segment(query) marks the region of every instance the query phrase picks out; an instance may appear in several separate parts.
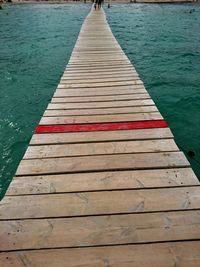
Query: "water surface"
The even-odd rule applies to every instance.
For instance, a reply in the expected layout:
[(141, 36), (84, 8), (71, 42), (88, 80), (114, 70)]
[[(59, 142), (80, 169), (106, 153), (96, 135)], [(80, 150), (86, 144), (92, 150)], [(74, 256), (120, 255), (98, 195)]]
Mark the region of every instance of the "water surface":
[(110, 25), (114, 34), (131, 61), (135, 66), (157, 106), (169, 125), (173, 132), (175, 139), (181, 150), (187, 152), (191, 150), (195, 152), (196, 156), (192, 159), (189, 159), (196, 174), (200, 177), (200, 4), (160, 4), (162, 5), (154, 4), (128, 4), (126, 5), (117, 5), (113, 6), (109, 9), (105, 9), (107, 14)]
[(0, 53), (0, 154), (0, 197), (2, 196), (14, 173), (33, 133), (35, 127), (39, 121), (56, 87), (68, 61), (83, 21), (90, 9), (90, 5), (70, 5), (72, 4), (63, 5), (37, 4), (33, 5), (29, 4), (27, 5), (16, 5), (4, 6), (4, 9), (0, 11), (0, 42), (1, 46)]

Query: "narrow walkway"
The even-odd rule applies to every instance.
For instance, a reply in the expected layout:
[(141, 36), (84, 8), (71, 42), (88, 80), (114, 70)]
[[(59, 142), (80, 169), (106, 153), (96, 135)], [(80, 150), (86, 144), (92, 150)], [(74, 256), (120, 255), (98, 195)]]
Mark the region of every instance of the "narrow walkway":
[(90, 12), (83, 25), (70, 60), (56, 91), (41, 120), (5, 197), (0, 203), (0, 266), (57, 267), (67, 266), (106, 267), (200, 267), (200, 191), (199, 182), (191, 169), (190, 164), (174, 142), (174, 137), (145, 88), (137, 73), (115, 39), (107, 23), (103, 10)]

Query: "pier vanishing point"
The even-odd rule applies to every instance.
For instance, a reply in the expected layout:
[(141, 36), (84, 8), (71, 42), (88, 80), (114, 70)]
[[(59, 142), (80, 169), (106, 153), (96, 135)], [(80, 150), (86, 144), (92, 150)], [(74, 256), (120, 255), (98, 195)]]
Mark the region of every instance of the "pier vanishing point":
[(200, 267), (200, 188), (198, 179), (193, 172), (187, 159), (177, 146), (171, 131), (146, 90), (136, 71), (114, 37), (106, 20), (104, 11), (92, 9), (83, 24), (71, 57), (52, 99), (38, 125), (10, 186), (0, 205), (0, 267), (65, 267)]

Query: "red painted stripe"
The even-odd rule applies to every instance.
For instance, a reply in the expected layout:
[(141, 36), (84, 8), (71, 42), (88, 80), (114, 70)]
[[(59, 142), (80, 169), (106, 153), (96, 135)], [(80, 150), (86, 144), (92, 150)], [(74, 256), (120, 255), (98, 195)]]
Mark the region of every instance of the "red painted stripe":
[(35, 133), (49, 133), (68, 132), (80, 132), (99, 131), (103, 131), (124, 130), (138, 129), (157, 128), (163, 128), (168, 127), (167, 123), (163, 120), (149, 120), (145, 121), (126, 122), (112, 123), (101, 123), (81, 124), (75, 124), (55, 125), (38, 125), (36, 128)]

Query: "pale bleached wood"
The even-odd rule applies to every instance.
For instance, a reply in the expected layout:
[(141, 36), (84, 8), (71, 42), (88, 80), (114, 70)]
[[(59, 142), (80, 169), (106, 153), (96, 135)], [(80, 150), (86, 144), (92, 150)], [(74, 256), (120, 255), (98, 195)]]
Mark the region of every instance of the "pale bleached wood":
[(132, 72), (126, 72), (122, 71), (124, 72), (115, 72), (111, 73), (111, 72), (106, 73), (108, 72), (85, 73), (80, 73), (78, 72), (71, 74), (69, 72), (65, 72), (62, 77), (61, 80), (72, 80), (89, 79), (87, 80), (94, 79), (104, 79), (102, 80), (109, 78), (116, 78), (125, 77), (130, 78), (130, 77), (134, 78), (138, 77), (138, 75), (131, 71)]
[(65, 72), (70, 73), (78, 73), (76, 72), (83, 73), (94, 73), (98, 72), (99, 74), (99, 69), (104, 72), (106, 71), (106, 72), (119, 71), (133, 71), (135, 70), (133, 66), (129, 66), (112, 65), (113, 66), (110, 65), (102, 67), (100, 66), (94, 66), (80, 67), (71, 67), (67, 66), (65, 70)]
[(122, 65), (127, 66), (131, 66), (131, 63), (127, 60), (110, 60), (104, 61), (106, 60), (102, 60), (100, 61), (91, 61), (85, 62), (87, 61), (78, 62), (80, 61), (74, 62), (69, 62), (68, 65), (70, 67), (80, 67), (95, 66), (99, 67), (99, 66), (101, 67), (105, 66), (109, 66), (113, 64), (114, 66), (114, 64), (122, 66)]
[(173, 138), (172, 134), (169, 128), (156, 128), (154, 129), (147, 129), (129, 130), (107, 131), (86, 132), (58, 133), (56, 133), (34, 134), (30, 142), (30, 145), (53, 144), (82, 143), (95, 142), (112, 141), (135, 140), (145, 140), (158, 139)]
[(60, 84), (64, 85), (67, 84), (84, 84), (91, 83), (95, 84), (95, 82), (98, 86), (98, 83), (116, 82), (122, 82), (124, 81), (125, 83), (129, 81), (140, 82), (140, 80), (138, 76), (134, 75), (125, 76), (120, 77), (120, 75), (117, 76), (119, 77), (103, 77), (98, 78), (92, 77), (82, 78), (78, 79), (74, 78), (69, 79), (61, 78)]
[(123, 95), (105, 96), (92, 96), (70, 97), (59, 97), (52, 98), (51, 103), (72, 103), (89, 102), (97, 102), (114, 101), (131, 100), (146, 99), (150, 99), (150, 95), (147, 93), (143, 93), (141, 94)]
[(152, 243), (162, 241), (200, 240), (200, 226), (199, 222), (200, 218), (200, 211), (185, 211), (173, 212), (147, 213), (124, 215), (99, 216), (68, 218), (24, 220), (0, 221), (0, 234), (1, 238), (0, 247), (0, 251), (14, 250), (35, 249), (63, 247), (81, 247), (99, 245), (130, 244), (136, 244), (150, 242)]
[(112, 74), (108, 75), (109, 74), (104, 74), (104, 75), (100, 73), (98, 74), (96, 73), (92, 75), (79, 75), (81, 74), (73, 75), (63, 75), (61, 79), (61, 83), (64, 82), (70, 82), (72, 81), (74, 83), (83, 81), (86, 82), (94, 82), (111, 81), (115, 81), (120, 80), (118, 81), (127, 80), (135, 80), (139, 79), (139, 77), (138, 75), (133, 73), (129, 74), (119, 74), (121, 73), (116, 74)]
[(88, 71), (82, 72), (84, 71), (73, 71), (65, 70), (64, 74), (63, 72), (63, 77), (67, 78), (68, 77), (113, 77), (119, 75), (125, 76), (134, 74), (135, 75), (136, 73), (137, 72), (132, 69), (124, 70), (118, 70), (112, 69), (114, 70), (107, 70), (101, 71), (99, 74), (99, 71), (91, 70), (87, 72)]
[(165, 211), (200, 209), (200, 186), (196, 186), (194, 187), (165, 188), (155, 189), (125, 190), (115, 191), (90, 192), (59, 194), (31, 195), (19, 196), (6, 196), (0, 203), (0, 220), (38, 218), (47, 218), (80, 216), (93, 215), (131, 213), (135, 213)]
[(119, 69), (128, 69), (126, 68), (132, 69), (132, 65), (127, 63), (120, 63), (122, 62), (116, 63), (118, 64), (111, 62), (107, 63), (101, 63), (103, 64), (97, 63), (88, 63), (87, 65), (79, 64), (68, 64), (68, 67), (66, 68), (69, 68), (73, 70), (85, 70), (89, 69), (88, 70), (92, 69), (102, 71), (100, 70), (110, 69), (114, 69), (112, 68)]
[(138, 85), (143, 84), (141, 80), (132, 80), (128, 81), (124, 80), (126, 81), (119, 81), (113, 82), (115, 81), (110, 82), (106, 82), (92, 83), (93, 82), (89, 83), (69, 83), (65, 84), (63, 83), (58, 85), (58, 88), (80, 88), (84, 87), (89, 88), (97, 86), (100, 87), (114, 86), (123, 85)]
[(14, 178), (6, 194), (7, 195), (17, 195), (55, 193), (75, 192), (94, 191), (104, 190), (125, 189), (155, 188), (160, 187), (173, 187), (190, 185), (198, 185), (200, 184), (197, 178), (191, 169), (191, 168), (176, 168), (174, 169), (165, 169), (149, 170), (129, 171), (105, 172), (83, 173), (52, 175), (34, 176), (18, 176)]
[(77, 90), (69, 89), (57, 89), (54, 94), (54, 97), (77, 97), (84, 96), (82, 97), (93, 96), (105, 96), (123, 95), (142, 94), (147, 92), (143, 87), (139, 88), (135, 88), (127, 89), (123, 87), (124, 88), (118, 89), (119, 88), (112, 89), (100, 90), (99, 92), (98, 87), (95, 91), (94, 89), (88, 90), (85, 89), (81, 90), (75, 89)]
[(91, 155), (95, 155), (118, 154), (132, 153), (153, 152), (160, 152), (179, 151), (179, 150), (173, 139), (159, 139), (157, 140), (153, 140), (131, 141), (125, 141), (107, 142), (95, 143), (73, 144), (47, 145), (29, 146), (24, 156), (24, 159), (38, 158), (48, 158), (65, 157)]
[(69, 59), (69, 64), (74, 64), (78, 63), (79, 64), (85, 64), (85, 62), (90, 63), (96, 62), (94, 63), (102, 62), (117, 61), (121, 62), (125, 62), (129, 63), (131, 61), (127, 60), (127, 57), (123, 55), (104, 55), (106, 56), (100, 55), (96, 55), (96, 57), (90, 57), (92, 56), (84, 57), (71, 57), (70, 61)]
[(158, 111), (156, 107), (157, 106), (140, 106), (136, 107), (126, 107), (116, 108), (96, 109), (79, 109), (65, 110), (67, 109), (59, 110), (53, 110), (47, 109), (44, 114), (44, 117), (61, 116), (81, 116), (90, 115), (88, 116), (95, 115), (105, 115), (120, 114), (124, 114), (143, 113), (147, 113), (156, 112)]
[[(54, 115), (53, 117), (42, 117), (39, 124), (41, 125), (56, 124), (69, 124), (90, 123), (97, 123), (118, 122), (131, 122), (136, 121), (157, 120), (162, 120), (163, 118), (159, 112), (150, 112), (148, 113), (144, 113), (124, 114), (102, 115), (80, 116), (62, 116), (64, 117)], [(82, 103), (78, 103), (76, 104), (78, 107), (78, 104), (84, 104)], [(103, 102), (97, 102), (101, 104)], [(69, 105), (74, 105), (70, 103), (69, 103)], [(91, 104), (91, 103), (87, 103), (87, 104)], [(94, 102), (92, 103), (98, 103)]]
[(82, 103), (56, 103), (50, 103), (47, 108), (48, 109), (80, 109), (99, 108), (122, 107), (127, 107), (146, 106), (150, 106), (154, 105), (154, 103), (152, 99), (144, 99), (142, 100), (132, 100), (122, 101), (104, 102), (100, 102)]
[(122, 267), (133, 267), (159, 267), (163, 266), (168, 267), (173, 267), (177, 266), (182, 267), (199, 267), (200, 257), (200, 241), (189, 241), (187, 242), (172, 242), (148, 244), (115, 246), (81, 248), (71, 249), (69, 248), (45, 250), (37, 250), (16, 252), (2, 253), (0, 255), (0, 261), (4, 263), (3, 267), (8, 267), (12, 266), (17, 267), (24, 267), (24, 263), (28, 263), (32, 267), (66, 267), (66, 262), (68, 267), (75, 267), (79, 266), (84, 267), (103, 267), (107, 266)]
[(186, 167), (191, 166), (182, 152), (169, 152), (167, 153), (151, 153), (131, 154), (109, 155), (105, 155), (77, 157), (71, 157), (52, 159), (54, 158), (44, 159), (22, 160), (17, 170), (16, 175), (31, 175), (44, 174), (67, 173), (83, 172), (92, 171), (100, 171), (119, 170), (150, 169), (161, 168), (182, 167)]
[(69, 89), (71, 88), (65, 88), (67, 89), (61, 88), (57, 88), (56, 91), (62, 91), (62, 90), (66, 92), (67, 91), (73, 93), (73, 91), (76, 95), (76, 92), (82, 92), (82, 94), (89, 92), (96, 92), (98, 96), (99, 93), (100, 95), (106, 93), (106, 92), (110, 92), (119, 94), (121, 91), (122, 95), (124, 91), (125, 92), (129, 90), (133, 92), (133, 93), (137, 91), (142, 89), (146, 91), (144, 92), (147, 92), (143, 84), (139, 85), (128, 85), (110, 86), (100, 87), (96, 86), (92, 88), (80, 88), (82, 89), (75, 88)]
[(58, 88), (75, 88), (80, 87), (78, 88), (87, 87), (87, 88), (94, 87), (100, 87), (117, 85), (136, 84), (143, 84), (140, 79), (136, 78), (135, 79), (133, 78), (126, 79), (126, 76), (123, 80), (123, 78), (117, 79), (118, 81), (115, 80), (115, 78), (105, 79), (97, 81), (87, 80), (78, 80), (62, 81), (61, 82), (58, 86)]

